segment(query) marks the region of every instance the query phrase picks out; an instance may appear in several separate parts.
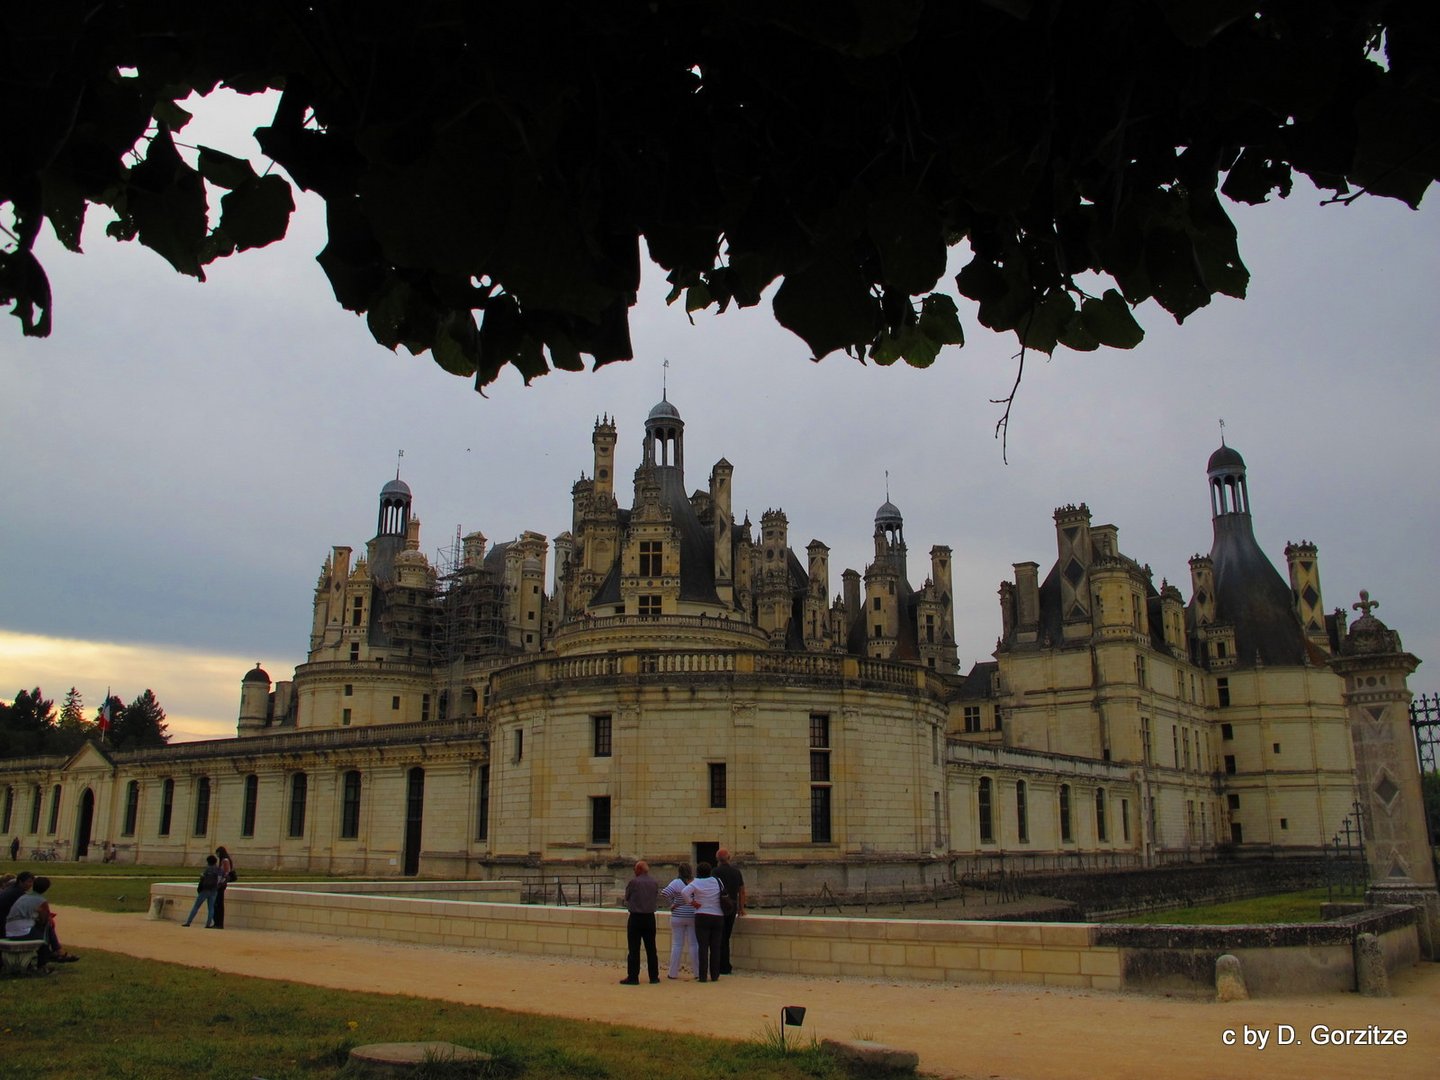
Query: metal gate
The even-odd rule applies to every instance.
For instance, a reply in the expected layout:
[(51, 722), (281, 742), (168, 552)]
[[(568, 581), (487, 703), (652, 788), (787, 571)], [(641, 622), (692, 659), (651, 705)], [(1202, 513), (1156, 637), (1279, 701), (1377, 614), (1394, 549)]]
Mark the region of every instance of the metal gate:
[(1437, 755), (1440, 751), (1440, 692), (1428, 695), (1422, 694), (1414, 698), (1410, 705), (1410, 720), (1415, 738), (1422, 783), (1422, 797), (1431, 849), (1432, 860), (1435, 864), (1437, 880), (1440, 880), (1440, 768), (1437, 764)]

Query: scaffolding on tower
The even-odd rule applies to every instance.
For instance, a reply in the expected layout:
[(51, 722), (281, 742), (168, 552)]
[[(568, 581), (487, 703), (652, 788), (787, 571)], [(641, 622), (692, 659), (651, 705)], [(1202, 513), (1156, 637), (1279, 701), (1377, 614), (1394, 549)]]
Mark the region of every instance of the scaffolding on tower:
[(504, 617), (503, 582), (498, 574), (485, 566), (477, 545), (468, 548), (458, 526), (452, 543), (436, 553), (436, 600), (438, 608), (434, 661), (439, 669), (441, 694), (438, 718), (477, 715), (480, 704), (467, 676), (473, 676), (472, 664), (485, 659), (498, 657), (507, 651), (507, 635)]

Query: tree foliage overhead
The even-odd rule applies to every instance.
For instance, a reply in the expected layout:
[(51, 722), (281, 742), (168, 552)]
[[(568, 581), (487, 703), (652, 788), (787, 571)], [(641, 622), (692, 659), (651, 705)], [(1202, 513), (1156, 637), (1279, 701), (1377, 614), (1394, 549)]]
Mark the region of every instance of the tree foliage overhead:
[[(525, 377), (630, 357), (628, 310), (636, 300), (643, 243), (688, 311), (755, 305), (773, 284), (773, 315), (819, 357), (839, 349), (881, 363), (930, 364), (942, 345), (964, 343), (953, 290), (978, 302), (978, 322), (1037, 350), (1133, 347), (1143, 336), (1130, 308), (1151, 297), (1180, 321), (1219, 293), (1243, 297), (1248, 277), (1222, 197), (1252, 204), (1289, 193), (1295, 171), (1343, 199), (1364, 191), (1416, 204), (1440, 171), (1440, 39), (1423, 0), (929, 0), (770, 0), (493, 4), (457, 0), (198, 3), (49, 0), (7, 13), (7, 63), (0, 79), (0, 204), (13, 214), (13, 234), (0, 252), (0, 296), (30, 335), (49, 333), (53, 304), (33, 243), (46, 219), (63, 245), (77, 251), (88, 203), (110, 208), (109, 235), (150, 246), (181, 272), (203, 279), (208, 263), (283, 237), (294, 203), (286, 177), (217, 147), (184, 148), (187, 97), (219, 88), (282, 91), (272, 122), (256, 132), (264, 154), (327, 205), (328, 243), (317, 257), (343, 307), (365, 314), (377, 342), (431, 353), (442, 368), (485, 385), (510, 363)], [(944, 281), (947, 247), (966, 241), (973, 256), (954, 281)]]

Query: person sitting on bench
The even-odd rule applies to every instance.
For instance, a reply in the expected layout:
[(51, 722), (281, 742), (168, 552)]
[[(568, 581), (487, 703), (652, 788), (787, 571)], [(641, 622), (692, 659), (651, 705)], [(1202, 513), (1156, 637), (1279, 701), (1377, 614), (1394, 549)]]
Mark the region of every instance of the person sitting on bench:
[(41, 876), (33, 879), (33, 888), (23, 893), (11, 906), (5, 922), (5, 935), (8, 940), (37, 940), (41, 942), (37, 955), (37, 968), (42, 969), (52, 962), (59, 963), (75, 962), (79, 957), (65, 952), (59, 943), (54, 926), (54, 915), (51, 910), (46, 895), (51, 884), (50, 878)]

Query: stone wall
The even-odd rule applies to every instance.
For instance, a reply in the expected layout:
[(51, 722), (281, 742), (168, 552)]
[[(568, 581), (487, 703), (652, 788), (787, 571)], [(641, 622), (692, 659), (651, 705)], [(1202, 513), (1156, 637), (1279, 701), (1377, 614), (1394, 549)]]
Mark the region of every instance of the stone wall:
[[(1353, 941), (1360, 932), (1379, 933), (1387, 962), (1399, 968), (1420, 956), (1412, 909), (1382, 909), (1335, 923), (1296, 927), (1127, 927), (1078, 924), (748, 916), (738, 925), (732, 951), (737, 969), (828, 977), (899, 978), (952, 983), (1019, 983), (1090, 989), (1213, 994), (1215, 957), (1226, 952), (1240, 956), (1253, 995), (1354, 989)], [(268, 885), (264, 887), (233, 885), (227, 893), (227, 926), (240, 929), (270, 929), (593, 959), (620, 965), (624, 961), (626, 912), (615, 908), (556, 907), (312, 891)], [(151, 917), (181, 919), (194, 899), (194, 886), (186, 884), (153, 884)], [(668, 934), (668, 914), (659, 915), (663, 950)], [(432, 893), (437, 883), (413, 883)]]

